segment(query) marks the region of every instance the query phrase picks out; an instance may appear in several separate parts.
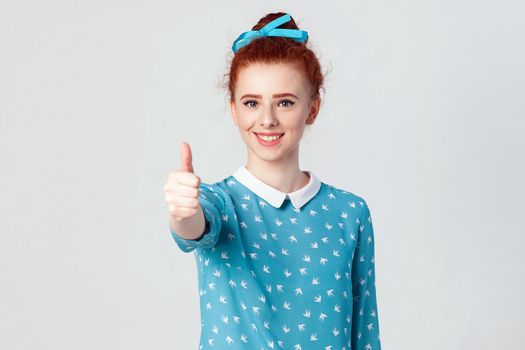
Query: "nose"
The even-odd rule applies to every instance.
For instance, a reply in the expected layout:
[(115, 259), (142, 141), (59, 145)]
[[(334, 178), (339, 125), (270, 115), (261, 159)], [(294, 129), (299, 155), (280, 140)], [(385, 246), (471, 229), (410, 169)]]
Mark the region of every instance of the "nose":
[(273, 126), (278, 124), (278, 121), (272, 108), (273, 107), (267, 107), (262, 113), (262, 119), (260, 123), (260, 125), (264, 127), (268, 127)]

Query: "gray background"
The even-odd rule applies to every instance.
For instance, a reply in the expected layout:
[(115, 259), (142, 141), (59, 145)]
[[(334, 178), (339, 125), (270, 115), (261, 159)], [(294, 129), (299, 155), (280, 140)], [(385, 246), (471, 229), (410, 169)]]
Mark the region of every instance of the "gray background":
[(516, 349), (525, 342), (523, 230), (525, 95), (524, 3), (516, 1), (344, 1), (334, 2), (232, 1), (224, 2), (124, 1), (0, 1), (0, 349), (197, 349), (200, 324), (195, 256), (179, 251), (170, 235), (162, 188), (169, 173), (180, 166), (179, 144), (186, 140), (192, 147), (195, 172), (207, 183), (219, 181), (245, 163), (246, 149), (231, 119), (225, 93), (220, 87), (233, 40), (268, 12), (288, 11), (310, 35), (311, 45), (320, 57), (326, 76), (326, 93), (317, 123), (303, 136), (301, 168), (314, 171), (321, 180), (364, 197), (371, 208), (376, 238), (376, 274), (380, 327), (384, 349)]

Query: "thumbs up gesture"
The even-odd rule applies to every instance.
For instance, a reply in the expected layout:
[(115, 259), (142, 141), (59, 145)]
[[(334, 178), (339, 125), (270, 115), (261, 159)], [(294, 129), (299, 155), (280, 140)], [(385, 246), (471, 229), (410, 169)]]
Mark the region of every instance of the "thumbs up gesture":
[(169, 174), (169, 177), (164, 187), (165, 199), (169, 209), (170, 215), (174, 220), (179, 221), (195, 216), (200, 210), (199, 196), (200, 192), (199, 188), (201, 181), (200, 177), (194, 174), (194, 170), (192, 164), (192, 156), (190, 147), (188, 143), (184, 142), (180, 145), (181, 167), (177, 170)]

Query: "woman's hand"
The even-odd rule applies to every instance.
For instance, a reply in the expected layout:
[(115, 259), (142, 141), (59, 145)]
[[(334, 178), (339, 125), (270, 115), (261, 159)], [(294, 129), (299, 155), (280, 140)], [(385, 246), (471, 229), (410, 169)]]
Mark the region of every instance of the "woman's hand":
[(192, 164), (192, 156), (190, 147), (188, 143), (184, 142), (180, 146), (181, 163), (181, 167), (177, 170), (169, 174), (168, 180), (164, 187), (165, 197), (165, 201), (168, 205), (170, 216), (175, 221), (180, 222), (186, 219), (193, 217), (202, 210), (198, 200), (200, 192), (199, 188), (201, 181), (200, 177), (194, 174), (194, 170)]

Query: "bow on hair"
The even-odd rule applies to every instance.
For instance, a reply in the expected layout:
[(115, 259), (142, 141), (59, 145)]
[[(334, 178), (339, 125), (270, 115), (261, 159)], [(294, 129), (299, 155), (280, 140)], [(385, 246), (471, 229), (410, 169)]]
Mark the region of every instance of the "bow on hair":
[(295, 29), (276, 29), (278, 26), (291, 20), (291, 16), (288, 14), (286, 14), (270, 22), (259, 30), (255, 31), (248, 31), (241, 34), (234, 42), (232, 48), (233, 52), (235, 53), (242, 47), (250, 43), (254, 39), (259, 37), (272, 36), (278, 36), (287, 37), (299, 42), (305, 42), (308, 38), (308, 34), (306, 31)]

